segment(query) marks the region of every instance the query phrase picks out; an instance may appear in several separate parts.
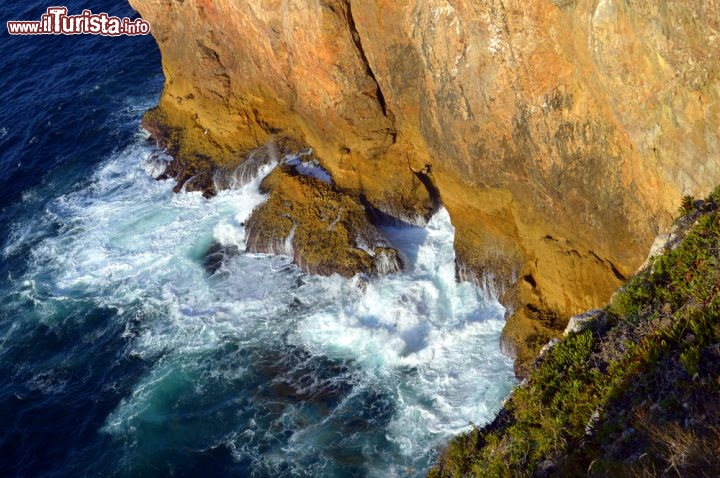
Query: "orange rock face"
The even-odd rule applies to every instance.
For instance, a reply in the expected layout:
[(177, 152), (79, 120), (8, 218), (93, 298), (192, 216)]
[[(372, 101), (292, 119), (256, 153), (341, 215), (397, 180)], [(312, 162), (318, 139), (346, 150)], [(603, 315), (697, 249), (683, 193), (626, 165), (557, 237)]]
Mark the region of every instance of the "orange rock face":
[(413, 187), (414, 172), (431, 163), (434, 179), (455, 226), (461, 276), (490, 280), (514, 312), (507, 328), (520, 356), (563, 325), (563, 318), (601, 304), (642, 263), (656, 234), (667, 228), (683, 194), (703, 194), (720, 181), (720, 81), (720, 1), (669, 2), (658, 0), (414, 0), (403, 2), (384, 0), (196, 0), (174, 1), (130, 0), (149, 23), (162, 51), (166, 82), (159, 108), (172, 126), (182, 129), (183, 154), (189, 164), (195, 154), (221, 164), (234, 161), (246, 151), (281, 133), (311, 145), (340, 188), (363, 196), (376, 208), (413, 222), (428, 211), (427, 192)]

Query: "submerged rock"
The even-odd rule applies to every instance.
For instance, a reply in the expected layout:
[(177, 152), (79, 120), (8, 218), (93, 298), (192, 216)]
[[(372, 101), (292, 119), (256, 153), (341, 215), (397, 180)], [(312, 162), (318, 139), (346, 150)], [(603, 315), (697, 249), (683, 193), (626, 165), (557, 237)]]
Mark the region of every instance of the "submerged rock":
[(213, 242), (203, 257), (203, 265), (207, 273), (211, 275), (218, 273), (221, 269), (224, 261), (228, 258), (237, 255), (241, 253), (240, 249), (234, 245), (225, 246), (217, 242)]

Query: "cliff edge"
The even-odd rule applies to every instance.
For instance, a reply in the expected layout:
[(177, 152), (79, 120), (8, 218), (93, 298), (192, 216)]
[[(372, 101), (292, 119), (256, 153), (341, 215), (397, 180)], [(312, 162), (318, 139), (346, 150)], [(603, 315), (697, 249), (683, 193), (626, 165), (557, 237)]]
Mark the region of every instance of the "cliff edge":
[[(683, 194), (705, 195), (720, 180), (719, 145), (720, 103), (720, 9), (716, 0), (675, 3), (658, 0), (425, 0), (421, 1), (293, 0), (129, 0), (149, 23), (160, 47), (166, 81), (158, 107), (146, 116), (146, 124), (176, 157), (175, 175), (181, 184), (217, 166), (238, 163), (251, 149), (281, 136), (308, 145), (333, 179), (336, 190), (362, 200), (365, 207), (385, 216), (421, 225), (434, 211), (437, 190), (455, 225), (459, 277), (490, 285), (509, 308), (505, 347), (518, 357), (520, 374), (547, 338), (559, 334), (570, 315), (599, 306), (643, 262), (654, 238), (669, 227), (673, 211)], [(195, 180), (194, 188), (211, 189), (213, 184)], [(418, 181), (421, 171), (427, 173), (431, 181)]]
[(547, 345), (535, 362), (527, 380), (513, 391), (493, 423), (453, 438), (429, 477), (503, 477), (510, 476), (542, 478), (576, 476), (621, 477), (720, 477), (720, 357), (720, 187), (703, 201), (684, 200), (683, 216), (678, 219), (668, 242), (630, 282), (615, 294), (609, 306), (572, 318), (564, 339)]

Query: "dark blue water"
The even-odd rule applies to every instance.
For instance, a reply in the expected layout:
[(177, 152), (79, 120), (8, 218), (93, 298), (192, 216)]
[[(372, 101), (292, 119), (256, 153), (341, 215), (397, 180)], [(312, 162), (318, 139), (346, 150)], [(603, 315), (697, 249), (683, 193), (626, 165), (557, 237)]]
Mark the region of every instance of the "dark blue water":
[[(454, 283), (453, 228), (444, 209), (425, 230), (386, 230), (397, 246), (408, 250), (409, 272), (381, 279), (318, 278), (301, 273), (287, 258), (245, 254), (228, 255), (216, 271), (205, 268), (209, 250), (243, 250), (245, 218), (263, 199), (254, 183), (208, 200), (196, 193), (172, 194), (173, 183), (153, 181), (152, 145), (146, 143), (139, 126), (143, 112), (156, 104), (163, 82), (159, 53), (152, 37), (46, 36), (9, 36), (4, 29), (7, 20), (37, 20), (50, 4), (7, 2), (0, 3), (0, 368), (0, 476), (37, 477), (130, 476), (421, 476), (450, 435), (491, 417), (514, 382), (511, 362), (498, 353), (502, 309), (475, 286)], [(89, 1), (65, 3), (72, 15), (86, 8), (123, 17), (136, 16), (124, 2)]]
[[(96, 36), (9, 36), (4, 25), (7, 20), (39, 20), (49, 2), (1, 2), (0, 13), (0, 229), (5, 243), (12, 223), (41, 213), (52, 199), (83, 181), (98, 163), (133, 140), (142, 110), (152, 105), (159, 95), (163, 80), (158, 49), (150, 36), (107, 38)], [(120, 456), (109, 435), (97, 433), (109, 413), (148, 366), (148, 362), (124, 356), (127, 339), (122, 337), (124, 324), (107, 320), (115, 312), (96, 307), (92, 300), (82, 300), (54, 312), (45, 324), (32, 319), (34, 306), (19, 298), (9, 279), (23, 276), (33, 240), (22, 249), (0, 261), (0, 310), (0, 372), (0, 476), (78, 476), (115, 474)], [(125, 17), (137, 16), (126, 3), (111, 1), (64, 2), (71, 13), (78, 13), (84, 8)], [(53, 319), (65, 321), (58, 327)]]

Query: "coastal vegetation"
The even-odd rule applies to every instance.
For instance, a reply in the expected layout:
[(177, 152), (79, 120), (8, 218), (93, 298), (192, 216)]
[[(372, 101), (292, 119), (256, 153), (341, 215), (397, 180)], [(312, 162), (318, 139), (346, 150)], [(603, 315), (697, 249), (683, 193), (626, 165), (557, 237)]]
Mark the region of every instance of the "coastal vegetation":
[(613, 296), (611, 303), (553, 345), (549, 345), (535, 362), (528, 379), (513, 392), (493, 423), (476, 428), (451, 440), (430, 477), (493, 476), (627, 476), (638, 477), (665, 476), (720, 477), (720, 251), (720, 187), (702, 201), (686, 196), (665, 249)]

